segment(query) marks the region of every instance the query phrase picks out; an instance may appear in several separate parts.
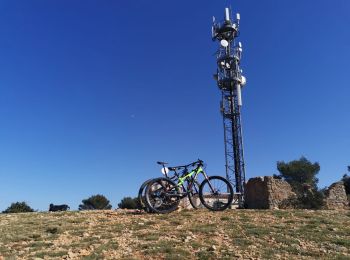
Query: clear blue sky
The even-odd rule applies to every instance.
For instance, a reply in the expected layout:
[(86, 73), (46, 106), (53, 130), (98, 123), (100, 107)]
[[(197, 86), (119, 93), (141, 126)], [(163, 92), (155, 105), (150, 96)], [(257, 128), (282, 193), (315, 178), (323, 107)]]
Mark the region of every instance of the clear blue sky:
[(212, 77), (216, 67), (214, 54), (217, 45), (211, 41), (211, 16), (223, 17), (223, 11), (228, 2), (241, 16), (241, 38), (244, 49), (242, 67), (249, 82), (243, 92), (243, 119), (247, 177), (277, 174), (276, 161), (298, 159), (302, 155), (321, 164), (320, 187), (325, 186), (341, 178), (350, 162), (350, 71), (349, 67), (350, 53), (350, 2), (346, 0), (224, 1), (165, 1), (161, 0), (117, 1), (45, 1), (0, 1), (0, 210), (4, 210), (12, 202), (25, 200), (35, 209), (47, 210), (49, 203), (68, 203), (74, 210), (82, 200), (93, 194), (102, 193), (110, 199), (114, 208), (123, 196), (135, 196), (142, 180), (161, 175), (156, 160), (164, 160), (176, 165), (193, 161), (200, 158), (206, 161), (208, 173), (224, 175), (224, 154), (222, 120), (219, 111), (220, 94)]

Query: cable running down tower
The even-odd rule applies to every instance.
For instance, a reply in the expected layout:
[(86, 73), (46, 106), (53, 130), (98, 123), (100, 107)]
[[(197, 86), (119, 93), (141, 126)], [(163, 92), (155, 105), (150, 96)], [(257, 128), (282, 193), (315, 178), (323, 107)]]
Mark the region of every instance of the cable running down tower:
[(241, 89), (246, 83), (246, 78), (242, 75), (242, 71), (240, 68), (240, 64), (242, 52), (242, 46), (241, 42), (236, 43), (236, 39), (239, 35), (240, 14), (237, 13), (235, 22), (231, 18), (231, 12), (229, 8), (225, 8), (225, 20), (222, 22), (217, 22), (213, 16), (212, 37), (213, 41), (218, 41), (220, 44), (217, 53), (217, 72), (214, 77), (222, 94), (222, 99), (220, 103), (220, 108), (223, 118), (225, 153), (225, 160), (226, 176), (233, 186), (238, 197), (238, 204), (243, 207), (244, 194), (245, 172), (242, 131), (241, 118), (241, 108), (242, 104)]

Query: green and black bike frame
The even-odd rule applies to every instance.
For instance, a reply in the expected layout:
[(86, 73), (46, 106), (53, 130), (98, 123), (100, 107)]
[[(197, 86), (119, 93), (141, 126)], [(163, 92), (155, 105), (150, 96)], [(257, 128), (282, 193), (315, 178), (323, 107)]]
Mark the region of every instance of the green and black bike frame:
[[(183, 189), (184, 193), (179, 196), (182, 198), (183, 198), (187, 196), (197, 178), (197, 177), (199, 174), (203, 174), (204, 178), (209, 181), (208, 182), (209, 186), (214, 193), (214, 189), (213, 189), (209, 180), (208, 176), (202, 167), (202, 165), (199, 165), (199, 166), (191, 171), (192, 172), (187, 172), (187, 168), (185, 168), (184, 172), (181, 177), (179, 175), (177, 185), (178, 187)], [(186, 180), (188, 183), (187, 187), (186, 188), (184, 184)]]

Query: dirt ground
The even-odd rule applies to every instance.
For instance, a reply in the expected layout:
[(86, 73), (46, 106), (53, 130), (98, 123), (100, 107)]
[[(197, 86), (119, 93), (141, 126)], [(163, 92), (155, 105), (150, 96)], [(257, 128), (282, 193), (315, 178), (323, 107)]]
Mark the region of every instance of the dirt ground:
[(80, 211), (53, 213), (38, 213), (0, 214), (0, 259), (159, 259), (320, 259), (350, 259), (350, 211), (270, 210), (227, 210), (223, 212), (211, 212), (204, 209), (199, 210), (184, 210), (165, 215), (149, 214), (133, 211)]

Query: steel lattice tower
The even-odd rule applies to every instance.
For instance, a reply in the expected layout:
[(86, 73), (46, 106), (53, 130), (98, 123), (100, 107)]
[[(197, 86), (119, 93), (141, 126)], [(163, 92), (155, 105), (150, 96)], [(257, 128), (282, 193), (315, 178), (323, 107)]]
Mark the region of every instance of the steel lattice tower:
[(241, 108), (242, 104), (241, 89), (246, 83), (246, 78), (242, 75), (242, 71), (240, 65), (242, 50), (242, 43), (236, 43), (236, 39), (239, 35), (239, 29), (240, 15), (237, 13), (235, 22), (231, 18), (231, 13), (229, 8), (225, 8), (225, 20), (217, 23), (213, 17), (212, 37), (213, 41), (218, 41), (220, 44), (217, 54), (217, 72), (214, 77), (222, 94), (222, 99), (220, 105), (221, 112), (223, 117), (225, 152), (225, 159), (226, 177), (233, 184), (238, 199), (239, 205), (243, 207), (244, 194), (245, 172), (242, 131), (241, 118)]

